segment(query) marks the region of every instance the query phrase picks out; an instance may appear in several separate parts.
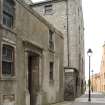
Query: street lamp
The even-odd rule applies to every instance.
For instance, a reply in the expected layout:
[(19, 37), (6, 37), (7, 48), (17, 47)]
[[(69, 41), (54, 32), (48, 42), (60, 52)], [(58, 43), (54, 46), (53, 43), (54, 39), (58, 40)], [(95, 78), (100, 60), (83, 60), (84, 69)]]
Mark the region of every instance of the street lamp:
[(92, 71), (92, 81), (91, 85), (92, 91), (93, 93), (93, 73), (94, 71), (92, 69), (91, 73)]
[(88, 101), (91, 101), (91, 95), (90, 82), (90, 58), (92, 54), (92, 50), (90, 49), (88, 49), (87, 54), (89, 57), (89, 92)]

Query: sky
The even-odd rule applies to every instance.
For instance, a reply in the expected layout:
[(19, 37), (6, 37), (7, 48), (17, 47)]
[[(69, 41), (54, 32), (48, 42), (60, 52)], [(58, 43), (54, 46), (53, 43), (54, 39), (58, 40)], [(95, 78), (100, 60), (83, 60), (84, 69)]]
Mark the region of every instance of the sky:
[(46, 0), (30, 0), (33, 2), (45, 1)]
[[(88, 48), (91, 48), (93, 52), (92, 56), (91, 57), (91, 70), (95, 71), (93, 72), (94, 74), (99, 72), (100, 71), (100, 67), (102, 55), (102, 45), (104, 44), (105, 38), (105, 12), (104, 14), (105, 6), (105, 0), (82, 0), (83, 18), (84, 16), (84, 24), (85, 32), (84, 30), (85, 39), (84, 37), (85, 41), (85, 74), (87, 79), (88, 77), (88, 70), (89, 72), (88, 64), (89, 66), (88, 62), (88, 58), (87, 53)], [(32, 1), (36, 2), (41, 1), (45, 1), (43, 0), (32, 0)]]
[(84, 22), (85, 32), (84, 30), (85, 36), (85, 62), (86, 60), (85, 65), (86, 65), (85, 67), (86, 77), (88, 77), (88, 59), (87, 52), (88, 48), (91, 48), (93, 52), (91, 59), (91, 70), (95, 71), (94, 72), (94, 73), (98, 73), (100, 71), (100, 67), (102, 55), (102, 47), (104, 43), (105, 39), (105, 25), (104, 27), (105, 21), (105, 12), (104, 14), (105, 6), (105, 0), (82, 0), (83, 4), (82, 5), (83, 10)]

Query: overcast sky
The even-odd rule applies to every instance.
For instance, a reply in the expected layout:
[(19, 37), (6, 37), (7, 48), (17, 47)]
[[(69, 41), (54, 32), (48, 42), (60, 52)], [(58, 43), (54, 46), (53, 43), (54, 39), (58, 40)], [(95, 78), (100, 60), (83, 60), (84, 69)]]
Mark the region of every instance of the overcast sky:
[(44, 1), (46, 0), (30, 0), (34, 2)]
[(94, 71), (94, 73), (95, 73), (99, 72), (100, 68), (100, 66), (102, 55), (102, 45), (104, 44), (105, 38), (105, 13), (104, 14), (105, 6), (105, 0), (82, 0), (83, 2), (83, 11), (84, 19), (85, 35), (85, 51), (86, 57), (85, 55), (86, 63), (86, 74), (88, 74), (88, 58), (86, 52), (89, 49), (87, 48), (92, 48), (93, 52), (91, 64), (91, 69), (95, 70)]
[[(104, 14), (105, 6), (105, 0), (82, 0), (83, 4), (82, 4), (84, 19), (85, 36), (85, 60), (86, 58), (85, 64), (86, 66), (85, 67), (86, 77), (88, 77), (88, 57), (86, 51), (87, 53), (88, 48), (91, 48), (93, 50), (93, 54), (91, 58), (91, 71), (93, 68), (94, 72), (95, 73), (99, 72), (100, 68), (101, 59), (102, 53), (102, 45), (104, 44), (105, 38), (105, 12)], [(39, 1), (44, 1), (42, 0), (31, 0), (36, 2)]]

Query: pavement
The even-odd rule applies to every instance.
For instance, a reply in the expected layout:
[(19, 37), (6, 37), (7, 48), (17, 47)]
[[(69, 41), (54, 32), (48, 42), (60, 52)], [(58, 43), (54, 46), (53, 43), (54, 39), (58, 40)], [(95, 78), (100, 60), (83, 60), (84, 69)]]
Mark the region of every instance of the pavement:
[(53, 104), (50, 105), (72, 105), (72, 102), (70, 101), (65, 101), (64, 102)]
[(78, 98), (74, 99), (76, 100), (72, 102), (70, 101), (65, 101), (60, 103), (54, 104), (52, 105), (105, 105), (105, 95), (101, 94), (103, 93), (98, 92), (94, 92), (92, 93), (91, 94), (91, 100), (92, 101), (88, 102), (88, 93), (86, 93)]
[(74, 101), (72, 105), (105, 105), (105, 97), (102, 93), (96, 92), (92, 93), (91, 94), (91, 100), (92, 101), (88, 102), (88, 93), (84, 93), (86, 94), (76, 99), (75, 102)]

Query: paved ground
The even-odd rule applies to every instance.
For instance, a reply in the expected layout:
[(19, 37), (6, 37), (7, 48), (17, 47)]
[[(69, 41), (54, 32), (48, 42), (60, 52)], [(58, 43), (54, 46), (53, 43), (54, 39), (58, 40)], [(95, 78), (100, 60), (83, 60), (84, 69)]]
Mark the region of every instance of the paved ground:
[(76, 99), (75, 102), (74, 101), (72, 105), (105, 105), (105, 96), (101, 93), (92, 93), (91, 96), (91, 102), (88, 102), (88, 94), (86, 92), (86, 94)]
[(105, 96), (101, 93), (95, 93), (95, 92), (91, 94), (91, 102), (88, 102), (88, 94), (87, 93), (84, 95), (78, 98), (73, 102), (69, 102), (68, 100), (68, 102), (64, 102), (56, 104), (53, 105), (105, 105)]

